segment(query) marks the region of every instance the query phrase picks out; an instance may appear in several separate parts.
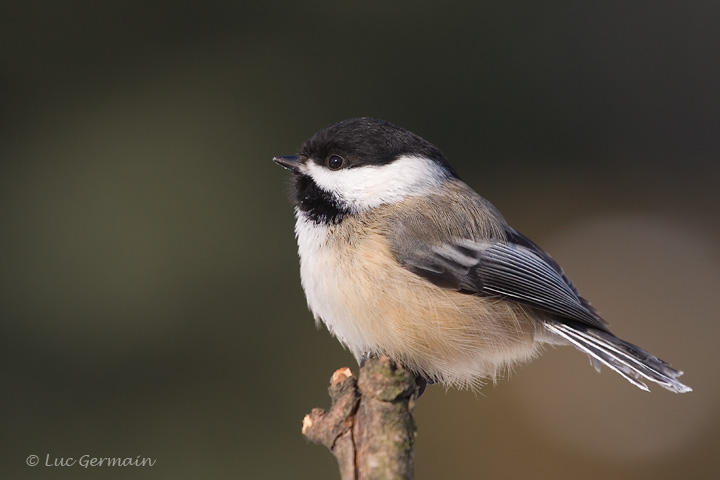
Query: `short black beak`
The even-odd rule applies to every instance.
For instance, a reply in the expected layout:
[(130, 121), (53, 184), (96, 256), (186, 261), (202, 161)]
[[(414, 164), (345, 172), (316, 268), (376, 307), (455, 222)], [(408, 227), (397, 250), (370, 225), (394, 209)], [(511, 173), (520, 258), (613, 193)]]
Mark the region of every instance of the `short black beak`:
[(299, 157), (295, 155), (289, 155), (287, 156), (274, 157), (273, 161), (281, 166), (294, 173), (300, 173), (300, 168)]

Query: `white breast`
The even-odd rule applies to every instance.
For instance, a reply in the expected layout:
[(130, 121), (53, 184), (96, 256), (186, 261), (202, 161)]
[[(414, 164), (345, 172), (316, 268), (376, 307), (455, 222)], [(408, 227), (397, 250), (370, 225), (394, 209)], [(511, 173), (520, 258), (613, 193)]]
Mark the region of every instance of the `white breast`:
[(348, 308), (345, 296), (349, 276), (345, 265), (341, 265), (342, 251), (337, 248), (337, 225), (325, 225), (316, 223), (310, 220), (300, 211), (296, 209), (296, 224), (295, 229), (298, 242), (298, 250), (300, 258), (301, 282), (306, 295), (308, 305), (317, 323), (322, 321), (335, 336), (358, 356), (368, 349), (359, 325)]

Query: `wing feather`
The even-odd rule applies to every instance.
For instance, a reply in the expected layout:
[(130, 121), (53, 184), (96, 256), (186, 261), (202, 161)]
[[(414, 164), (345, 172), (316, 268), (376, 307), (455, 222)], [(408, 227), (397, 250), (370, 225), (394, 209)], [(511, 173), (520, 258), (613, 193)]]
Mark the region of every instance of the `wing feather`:
[[(504, 297), (606, 331), (606, 324), (577, 292), (575, 288), (559, 267), (549, 256), (528, 240), (524, 244), (499, 241), (479, 242), (462, 239), (440, 245), (422, 245), (414, 252), (406, 253), (404, 258), (399, 259), (403, 265), (441, 287), (478, 295)], [(517, 232), (511, 231), (510, 239), (519, 238)]]

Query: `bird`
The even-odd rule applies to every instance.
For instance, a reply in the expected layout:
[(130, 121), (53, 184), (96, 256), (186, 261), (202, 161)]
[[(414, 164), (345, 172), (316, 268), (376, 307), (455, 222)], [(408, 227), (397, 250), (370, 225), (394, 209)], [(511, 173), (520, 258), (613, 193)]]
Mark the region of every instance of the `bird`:
[(517, 365), (537, 357), (544, 345), (571, 345), (588, 355), (597, 371), (603, 364), (640, 389), (648, 391), (648, 380), (678, 394), (692, 390), (677, 379), (683, 373), (645, 350), (614, 335), (596, 309), (583, 297), (555, 260), (539, 246), (510, 226), (497, 208), (461, 180), (440, 150), (422, 137), (385, 120), (363, 117), (344, 120), (321, 129), (302, 145), (297, 154), (274, 157), (273, 161), (292, 173), (301, 285), (317, 325), (323, 324), (362, 363), (368, 357), (385, 355), (414, 372), (423, 387), (438, 382), (450, 387), (477, 389)]

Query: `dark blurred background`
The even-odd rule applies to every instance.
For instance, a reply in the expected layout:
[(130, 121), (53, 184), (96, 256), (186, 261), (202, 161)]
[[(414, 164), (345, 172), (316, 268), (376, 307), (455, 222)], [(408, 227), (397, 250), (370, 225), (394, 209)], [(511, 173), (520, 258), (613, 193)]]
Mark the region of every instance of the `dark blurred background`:
[[(720, 469), (720, 379), (717, 354), (720, 331), (716, 304), (720, 288), (720, 4), (716, 0), (613, 2), (544, 1), (389, 2), (55, 1), (4, 2), (0, 8), (0, 256), (1, 478), (173, 478), (312, 479), (337, 477), (335, 461), (323, 447), (308, 444), (300, 434), (300, 420), (312, 408), (329, 404), (325, 389), (332, 370), (355, 362), (324, 329), (316, 330), (300, 287), (287, 173), (269, 161), (273, 155), (291, 154), (317, 129), (344, 118), (366, 115), (388, 119), (439, 145), (464, 179), (502, 210), (512, 225), (550, 251), (620, 335), (680, 367), (695, 392), (677, 396), (654, 385), (648, 395), (611, 372), (594, 373), (585, 356), (570, 348), (548, 349), (543, 357), (477, 393), (431, 388), (418, 404), (417, 478), (663, 479), (716, 477)], [(149, 457), (157, 460), (153, 468), (26, 467), (30, 454), (41, 457)]]

